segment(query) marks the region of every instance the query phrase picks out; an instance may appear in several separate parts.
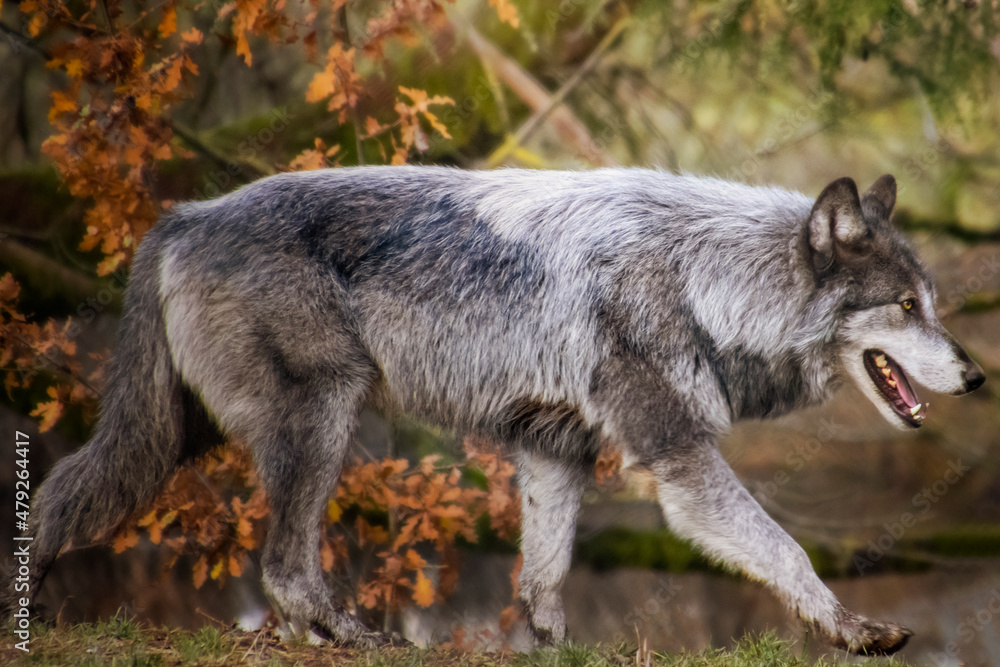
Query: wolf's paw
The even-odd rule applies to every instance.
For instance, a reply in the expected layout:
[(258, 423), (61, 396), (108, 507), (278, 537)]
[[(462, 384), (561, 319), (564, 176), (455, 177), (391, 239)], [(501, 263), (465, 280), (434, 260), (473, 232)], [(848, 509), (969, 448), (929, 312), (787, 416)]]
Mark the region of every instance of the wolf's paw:
[(518, 611), (520, 619), (526, 623), (534, 647), (539, 648), (551, 647), (563, 643), (566, 639), (566, 628), (564, 614), (559, 600), (547, 607), (535, 606), (534, 610), (530, 604), (522, 599), (518, 601)]
[(837, 624), (837, 634), (832, 636), (817, 627), (818, 632), (826, 637), (833, 646), (861, 655), (889, 655), (903, 648), (913, 633), (906, 628), (890, 623), (879, 622), (843, 610)]
[(357, 639), (353, 645), (358, 648), (377, 648), (392, 647), (407, 648), (412, 647), (415, 645), (397, 632), (393, 632), (388, 634), (379, 632), (366, 632)]
[(412, 643), (396, 631), (389, 634), (360, 628), (360, 624), (349, 634), (339, 636), (323, 625), (318, 623), (313, 623), (310, 628), (320, 639), (334, 646), (349, 648), (368, 649), (388, 647), (413, 647)]

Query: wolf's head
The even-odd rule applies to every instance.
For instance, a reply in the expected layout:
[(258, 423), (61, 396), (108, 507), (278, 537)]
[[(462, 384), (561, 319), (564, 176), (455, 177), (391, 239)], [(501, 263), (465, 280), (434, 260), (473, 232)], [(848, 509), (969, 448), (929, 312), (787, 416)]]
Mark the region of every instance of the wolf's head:
[(861, 197), (853, 180), (844, 177), (828, 185), (814, 203), (807, 226), (812, 263), (819, 283), (846, 293), (843, 318), (835, 340), (843, 368), (890, 422), (902, 427), (920, 427), (926, 416), (926, 409), (908, 377), (933, 391), (961, 395), (982, 386), (986, 376), (939, 322), (935, 312), (935, 287), (929, 274), (900, 233), (888, 222), (896, 199), (896, 183), (892, 175), (884, 175)]

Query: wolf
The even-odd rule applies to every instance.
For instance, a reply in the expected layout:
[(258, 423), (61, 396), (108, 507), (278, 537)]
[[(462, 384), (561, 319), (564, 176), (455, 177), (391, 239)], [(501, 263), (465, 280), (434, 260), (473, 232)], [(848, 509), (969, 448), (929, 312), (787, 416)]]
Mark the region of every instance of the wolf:
[(560, 588), (569, 567), (580, 496), (599, 453), (615, 447), (629, 463), (655, 474), (659, 502), (669, 526), (713, 558), (767, 584), (805, 625), (834, 646), (861, 654), (892, 653), (908, 641), (910, 630), (848, 612), (815, 574), (803, 549), (768, 516), (737, 479), (716, 448), (717, 439), (739, 420), (771, 418), (823, 400), (850, 378), (890, 421), (902, 428), (919, 428), (929, 414), (910, 379), (935, 392), (963, 394), (984, 384), (984, 373), (938, 322), (933, 279), (890, 220), (897, 192), (893, 176), (882, 176), (862, 195), (850, 177), (831, 182), (814, 201), (796, 192), (641, 169), (607, 169), (573, 172), (401, 166), (345, 168), (275, 175), (211, 201), (177, 205), (146, 235), (135, 255), (101, 417), (89, 444), (55, 464), (33, 502), (30, 600), (59, 553), (117, 529), (154, 496), (178, 466), (232, 434), (247, 442), (273, 510), (262, 562), (264, 586), (286, 616), (336, 643), (365, 646), (385, 643), (334, 600), (324, 582), (318, 549), (321, 520), (364, 408), (409, 415), (502, 444), (515, 457), (523, 504), (521, 600), (531, 634), (540, 645), (567, 638)]

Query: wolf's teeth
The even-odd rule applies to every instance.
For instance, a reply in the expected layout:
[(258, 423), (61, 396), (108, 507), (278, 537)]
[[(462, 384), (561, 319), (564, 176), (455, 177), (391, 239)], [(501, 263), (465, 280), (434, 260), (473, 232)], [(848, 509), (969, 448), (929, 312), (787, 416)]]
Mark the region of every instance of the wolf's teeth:
[(877, 355), (875, 358), (876, 367), (883, 368), (888, 364), (886, 360), (885, 355)]
[(889, 385), (890, 386), (894, 388), (898, 385), (897, 384), (894, 380), (890, 379), (888, 379), (887, 382)]
[(882, 368), (882, 373), (887, 377), (891, 376), (892, 372), (890, 368), (886, 367)]
[(922, 406), (923, 405), (918, 403), (918, 404), (914, 406), (910, 409), (910, 414), (916, 417), (917, 413), (921, 410)]

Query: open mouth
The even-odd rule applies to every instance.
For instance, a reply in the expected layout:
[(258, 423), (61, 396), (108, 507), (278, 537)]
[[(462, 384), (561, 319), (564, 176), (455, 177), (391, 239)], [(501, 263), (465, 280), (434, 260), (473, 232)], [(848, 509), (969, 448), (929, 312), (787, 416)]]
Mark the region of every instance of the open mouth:
[(863, 354), (864, 366), (879, 391), (888, 404), (903, 421), (913, 427), (920, 427), (926, 416), (926, 406), (921, 403), (908, 381), (900, 366), (890, 357), (880, 350), (876, 349), (868, 349)]

